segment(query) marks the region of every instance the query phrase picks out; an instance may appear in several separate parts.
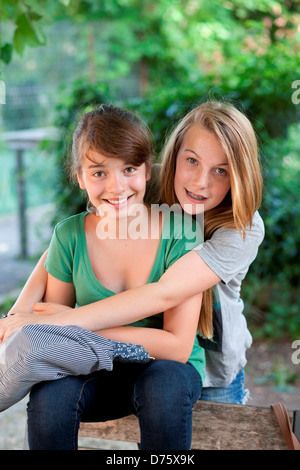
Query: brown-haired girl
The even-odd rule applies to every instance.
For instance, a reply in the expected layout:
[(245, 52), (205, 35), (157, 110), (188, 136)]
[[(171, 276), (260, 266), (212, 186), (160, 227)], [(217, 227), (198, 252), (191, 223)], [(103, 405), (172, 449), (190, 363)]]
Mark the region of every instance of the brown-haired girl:
[[(152, 146), (148, 131), (140, 120), (128, 111), (111, 106), (102, 105), (97, 109), (86, 114), (80, 119), (73, 138), (73, 155), (72, 170), (89, 199), (89, 211), (68, 218), (56, 226), (45, 265), (48, 274), (45, 295), (45, 302), (57, 302), (73, 308), (75, 304), (83, 306), (131, 288), (157, 281), (171, 264), (188, 251), (187, 242), (191, 243), (191, 237), (185, 238), (188, 228), (183, 231), (182, 214), (165, 214), (145, 205), (143, 199), (151, 168)], [(57, 450), (77, 450), (77, 436), (81, 420), (101, 421), (136, 413), (141, 425), (141, 449), (188, 449), (191, 441), (191, 408), (201, 393), (205, 362), (204, 351), (195, 340), (202, 296), (198, 294), (163, 313), (131, 325), (102, 331), (102, 336), (113, 340), (142, 345), (155, 360), (145, 363), (115, 362), (112, 371), (101, 370), (87, 375), (72, 375), (56, 380), (40, 382), (33, 387), (28, 406), (28, 440), (30, 449)], [(134, 237), (132, 226), (143, 230), (143, 237)], [(169, 396), (169, 390), (176, 376), (177, 385)], [(51, 356), (55, 364), (55, 352)]]

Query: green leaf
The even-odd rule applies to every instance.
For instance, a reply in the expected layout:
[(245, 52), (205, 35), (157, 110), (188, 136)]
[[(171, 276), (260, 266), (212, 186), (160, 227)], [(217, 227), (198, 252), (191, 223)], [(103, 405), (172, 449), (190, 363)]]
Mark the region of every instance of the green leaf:
[(23, 53), (25, 46), (24, 34), (23, 34), (21, 29), (19, 28), (18, 27), (15, 31), (13, 39), (14, 50), (15, 49), (17, 53), (21, 55)]
[(39, 26), (35, 20), (39, 19), (41, 17), (36, 14), (32, 14), (33, 20), (31, 20), (30, 16), (24, 13), (18, 16), (16, 23), (17, 27), (14, 34), (13, 43), (16, 50), (19, 54), (22, 54), (24, 50), (26, 44), (33, 47), (40, 45), (44, 45), (46, 42), (45, 36), (42, 30)]
[(13, 47), (12, 44), (6, 43), (5, 45), (0, 48), (0, 58), (4, 63), (8, 64), (11, 60), (13, 51)]

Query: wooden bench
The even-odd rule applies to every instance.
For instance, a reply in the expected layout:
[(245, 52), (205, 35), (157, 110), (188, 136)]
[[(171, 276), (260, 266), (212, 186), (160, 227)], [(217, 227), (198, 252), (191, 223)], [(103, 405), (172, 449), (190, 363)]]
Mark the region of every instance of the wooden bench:
[[(236, 405), (202, 401), (198, 401), (194, 407), (193, 416), (193, 429), (192, 450), (287, 450), (287, 446), (272, 408), (243, 405)], [(101, 423), (81, 423), (79, 436), (118, 441), (124, 441), (138, 443), (140, 438), (138, 419), (132, 415), (127, 417)], [(287, 411), (295, 435), (300, 441), (300, 411)]]

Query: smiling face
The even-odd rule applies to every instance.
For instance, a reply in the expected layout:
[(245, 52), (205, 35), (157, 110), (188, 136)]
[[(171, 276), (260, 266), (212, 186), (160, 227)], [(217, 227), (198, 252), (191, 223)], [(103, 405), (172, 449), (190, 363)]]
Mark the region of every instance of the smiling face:
[(179, 202), (185, 211), (194, 214), (199, 212), (200, 205), (206, 211), (214, 208), (220, 204), (230, 189), (230, 177), (228, 159), (220, 143), (212, 132), (206, 130), (195, 124), (186, 133), (176, 159), (176, 167), (174, 183), (174, 189)]
[(117, 215), (124, 212), (128, 215), (130, 207), (134, 204), (143, 204), (143, 200), (146, 187), (146, 181), (150, 179), (150, 165), (144, 163), (139, 166), (130, 165), (120, 158), (111, 157), (107, 157), (91, 149), (87, 156), (83, 157), (82, 162), (81, 171), (77, 172), (77, 176), (80, 188), (86, 190), (90, 201), (97, 209), (101, 204), (102, 208), (115, 208)]

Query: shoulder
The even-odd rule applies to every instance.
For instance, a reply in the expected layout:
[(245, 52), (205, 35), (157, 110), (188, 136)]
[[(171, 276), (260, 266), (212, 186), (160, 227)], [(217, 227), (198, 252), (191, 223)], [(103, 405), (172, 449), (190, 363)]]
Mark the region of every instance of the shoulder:
[(83, 213), (76, 214), (69, 217), (57, 223), (56, 227), (54, 228), (58, 228), (60, 230), (67, 230), (74, 227), (75, 226), (77, 226), (80, 221), (84, 219), (87, 214), (87, 212), (81, 212)]
[(251, 232), (254, 233), (254, 229), (257, 234), (258, 237), (260, 235), (262, 239), (263, 240), (265, 233), (265, 229), (263, 220), (258, 211), (256, 211), (254, 215), (252, 221), (252, 225), (250, 229), (249, 227), (249, 233), (251, 236)]
[(257, 248), (263, 241), (265, 232), (264, 228), (264, 224), (262, 219), (258, 212), (255, 212), (252, 221), (251, 226), (250, 223), (246, 229), (246, 236), (244, 237), (235, 229), (230, 228), (222, 227), (216, 230), (211, 237), (207, 242), (211, 241), (214, 243), (221, 243), (223, 247), (226, 245), (235, 249), (238, 248), (242, 248), (247, 249), (252, 246)]
[(252, 225), (247, 228), (245, 239), (236, 229), (231, 229), (223, 227), (217, 229), (209, 239), (195, 248), (197, 252), (206, 263), (225, 283), (229, 282), (237, 273), (245, 273), (256, 257), (258, 252), (259, 246), (262, 242), (264, 237), (264, 225), (260, 216), (257, 212), (253, 218)]
[(76, 251), (82, 255), (83, 237), (80, 235), (84, 229), (84, 218), (87, 213), (82, 213), (70, 217), (58, 223), (55, 227), (53, 235), (51, 240), (48, 254), (45, 265), (47, 271), (53, 276), (61, 281), (69, 283), (73, 281), (72, 272), (73, 274), (74, 258)]
[(68, 218), (61, 221), (55, 226), (54, 233), (60, 238), (68, 237), (71, 235), (75, 235), (78, 231), (81, 224), (84, 220), (85, 216), (88, 213), (85, 212), (78, 214), (68, 217)]

